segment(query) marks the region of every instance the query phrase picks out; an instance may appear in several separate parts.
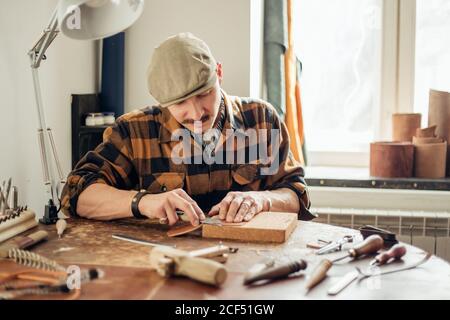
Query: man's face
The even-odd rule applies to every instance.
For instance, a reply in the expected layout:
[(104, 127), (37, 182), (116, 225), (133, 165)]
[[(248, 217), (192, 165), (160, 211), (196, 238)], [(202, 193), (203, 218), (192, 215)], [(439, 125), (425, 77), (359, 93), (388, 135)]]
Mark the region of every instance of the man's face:
[[(217, 75), (218, 73), (218, 80), (215, 85), (198, 95), (192, 97), (177, 104), (172, 105), (168, 107), (171, 114), (178, 122), (191, 131), (198, 133), (203, 133), (212, 128), (213, 126), (219, 110), (221, 101), (221, 97), (220, 82), (222, 78), (222, 73), (220, 64), (218, 64)], [(196, 126), (194, 130), (194, 122)]]

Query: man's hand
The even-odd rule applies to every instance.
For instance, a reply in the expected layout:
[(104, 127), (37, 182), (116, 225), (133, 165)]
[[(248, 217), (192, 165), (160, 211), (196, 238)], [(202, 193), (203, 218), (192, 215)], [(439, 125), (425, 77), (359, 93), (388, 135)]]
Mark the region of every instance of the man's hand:
[(174, 189), (176, 190), (158, 194), (149, 194), (144, 196), (139, 203), (139, 209), (142, 215), (144, 215), (150, 218), (168, 219), (169, 225), (173, 225), (177, 222), (179, 218), (175, 210), (183, 211), (188, 217), (191, 224), (195, 226), (199, 224), (199, 220), (204, 220), (205, 216), (203, 212), (194, 200), (182, 189)]
[(271, 206), (270, 201), (265, 191), (250, 191), (246, 192), (229, 192), (221, 202), (212, 207), (208, 215), (210, 216), (219, 215), (219, 218), (228, 222), (232, 222), (236, 223), (251, 220), (254, 216), (263, 211), (268, 211)]

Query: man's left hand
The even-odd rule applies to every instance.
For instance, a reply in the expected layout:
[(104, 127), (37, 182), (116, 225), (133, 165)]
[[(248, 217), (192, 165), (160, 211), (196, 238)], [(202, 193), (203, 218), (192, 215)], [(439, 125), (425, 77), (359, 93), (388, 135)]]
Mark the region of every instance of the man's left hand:
[(270, 206), (271, 201), (268, 196), (266, 191), (250, 191), (246, 192), (232, 191), (234, 192), (229, 192), (221, 202), (212, 207), (208, 215), (211, 216), (219, 215), (220, 219), (230, 223), (234, 222), (235, 223), (251, 220), (254, 216), (261, 212), (270, 210), (271, 204)]

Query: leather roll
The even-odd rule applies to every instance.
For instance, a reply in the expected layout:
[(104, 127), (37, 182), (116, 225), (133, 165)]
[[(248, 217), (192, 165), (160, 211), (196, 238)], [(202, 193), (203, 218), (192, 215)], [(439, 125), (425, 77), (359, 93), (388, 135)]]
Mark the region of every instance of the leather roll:
[(414, 156), (414, 176), (420, 178), (426, 178), (435, 179), (444, 178), (446, 174), (447, 142), (439, 138), (418, 138), (414, 137), (413, 141), (415, 149)]
[(370, 175), (374, 177), (391, 178), (408, 178), (413, 176), (414, 147), (411, 142), (375, 142), (370, 144)]
[[(430, 90), (429, 103), (428, 125), (431, 126), (436, 125), (436, 135), (441, 138), (450, 143), (450, 93), (441, 91), (434, 90)], [(446, 171), (446, 176), (450, 176), (450, 148), (447, 144)]]
[(421, 113), (398, 113), (392, 115), (392, 137), (393, 141), (398, 142), (406, 142), (404, 141), (410, 142), (412, 141), (412, 137), (416, 134), (416, 130), (420, 128), (421, 124)]

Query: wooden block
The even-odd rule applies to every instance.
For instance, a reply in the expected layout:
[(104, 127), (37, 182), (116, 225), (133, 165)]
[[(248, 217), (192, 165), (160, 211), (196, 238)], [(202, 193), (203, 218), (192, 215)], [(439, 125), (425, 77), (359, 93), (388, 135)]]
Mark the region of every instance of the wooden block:
[(251, 242), (269, 242), (282, 243), (286, 241), (297, 225), (297, 221), (298, 217), (296, 213), (275, 212), (262, 212), (245, 224), (238, 226), (229, 226), (203, 225), (202, 236), (206, 238), (215, 238), (231, 240), (237, 240)]

